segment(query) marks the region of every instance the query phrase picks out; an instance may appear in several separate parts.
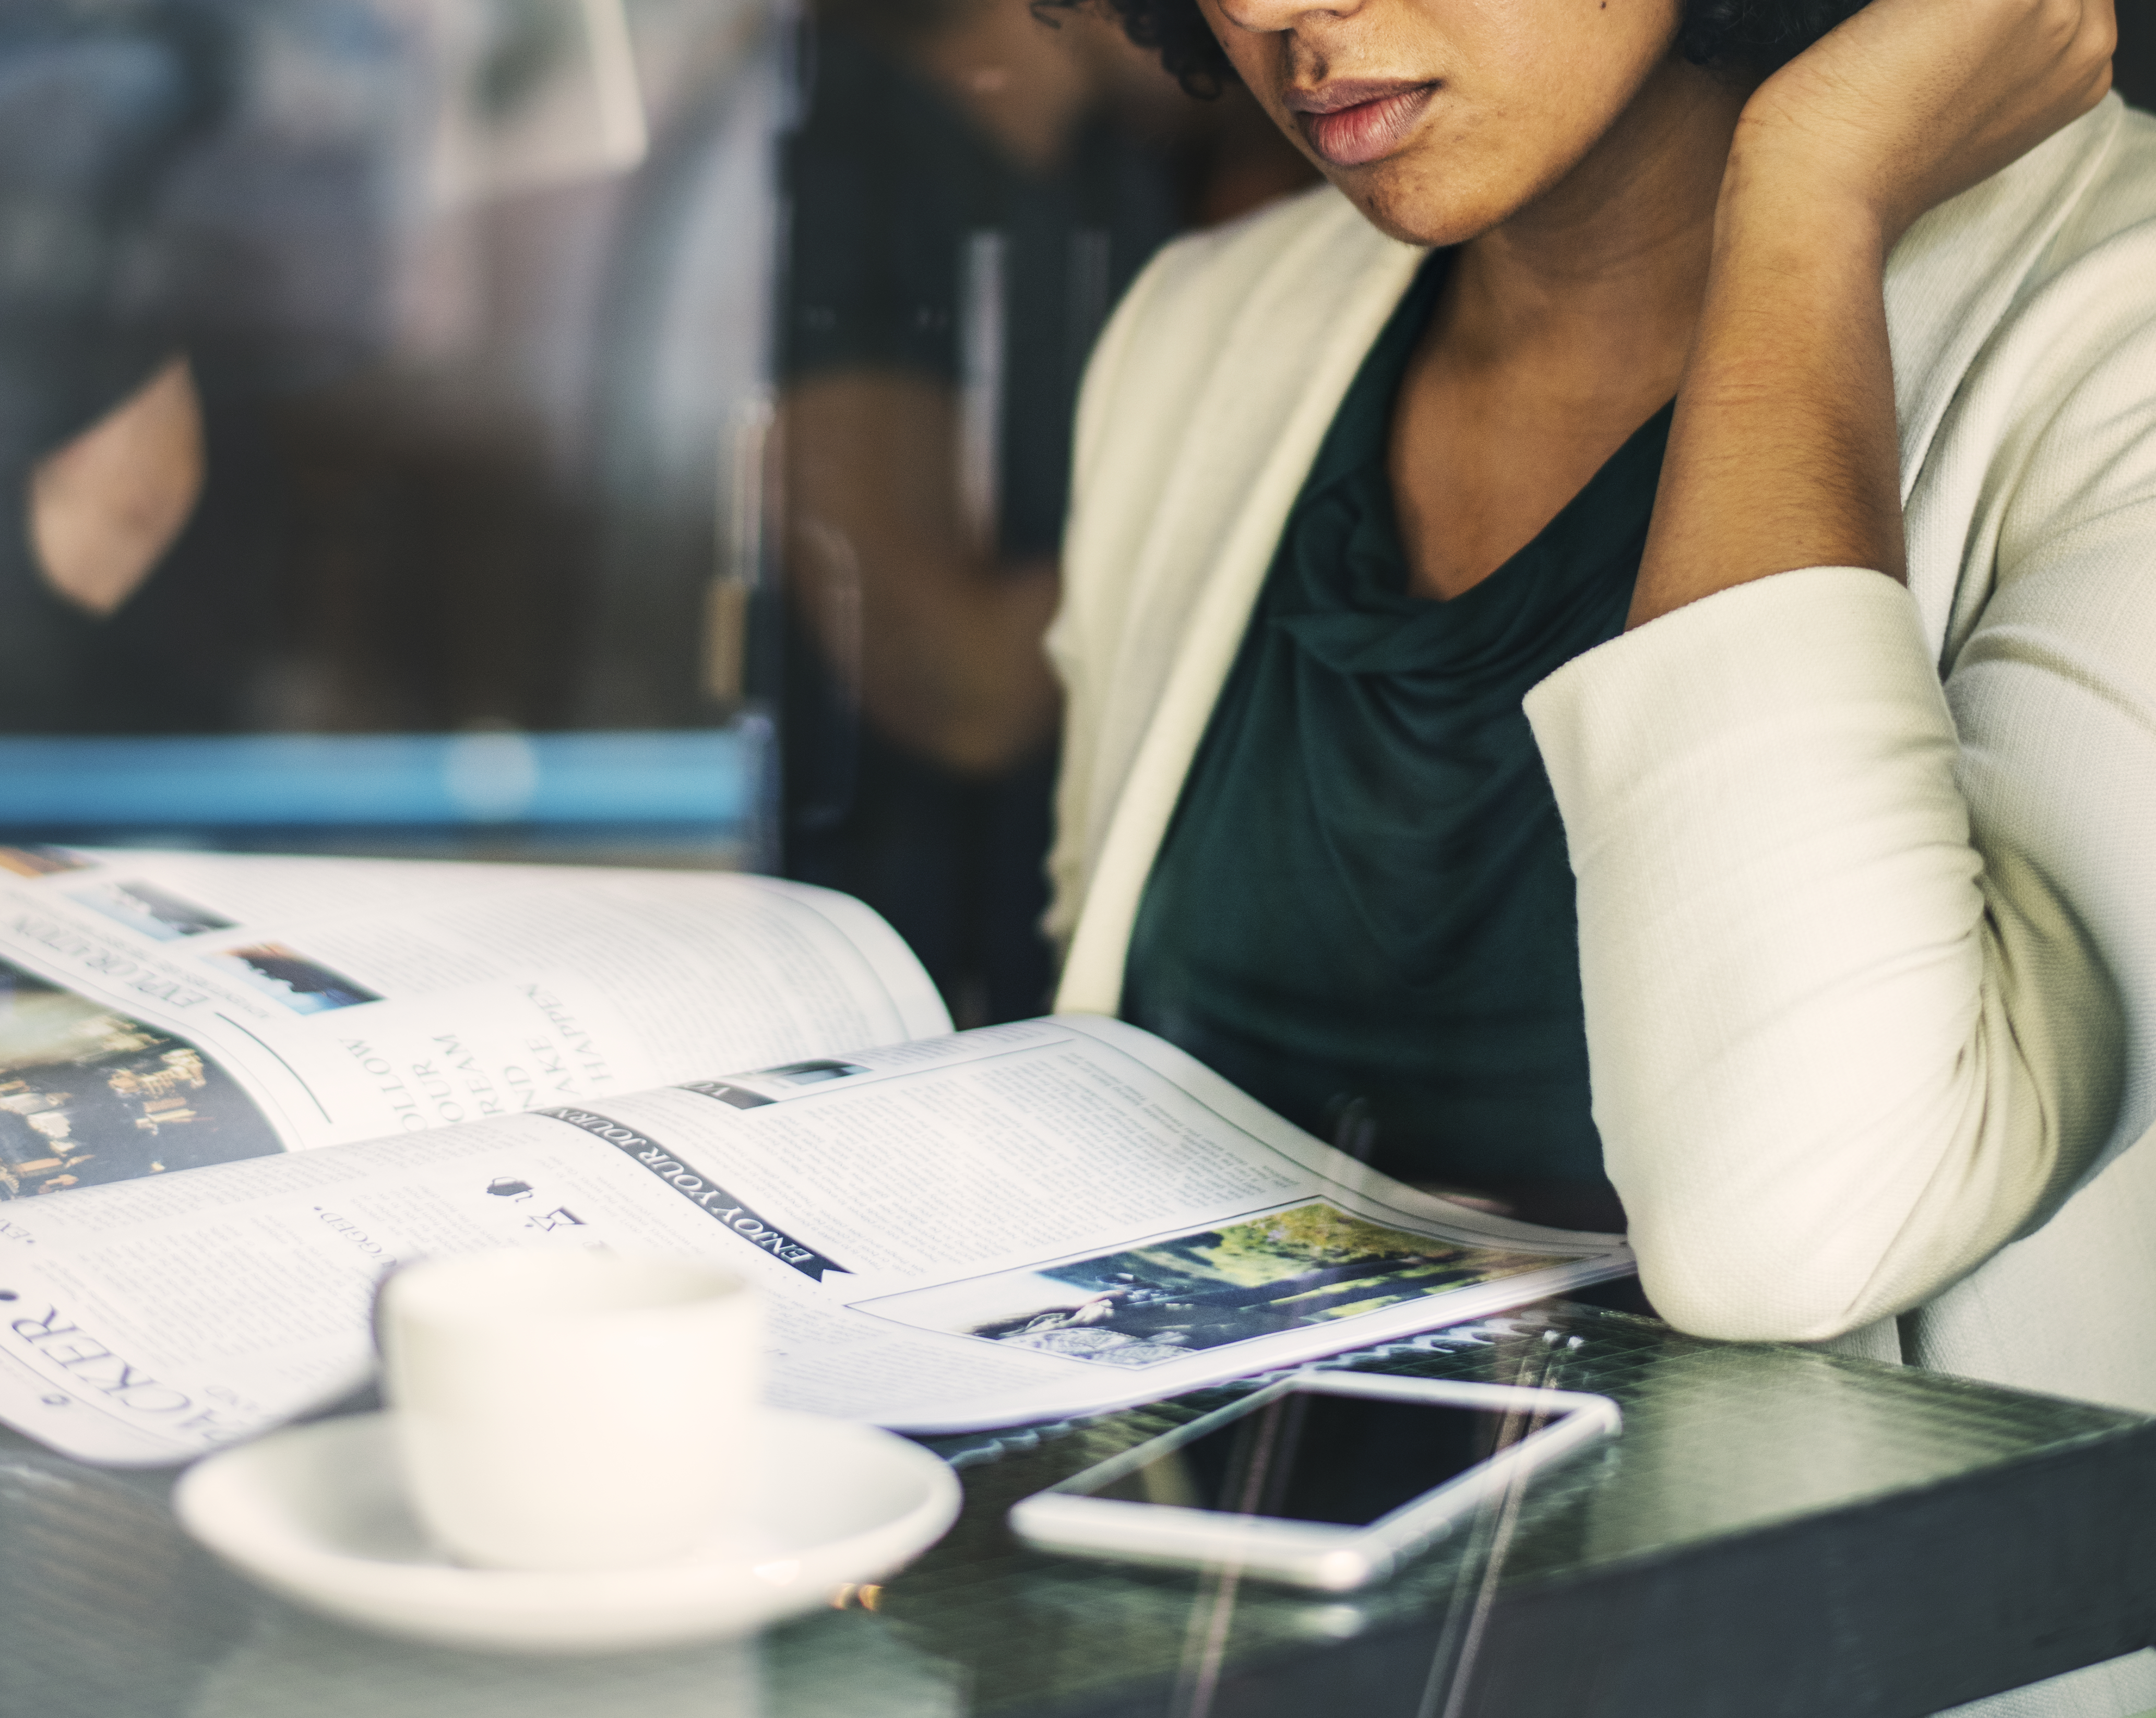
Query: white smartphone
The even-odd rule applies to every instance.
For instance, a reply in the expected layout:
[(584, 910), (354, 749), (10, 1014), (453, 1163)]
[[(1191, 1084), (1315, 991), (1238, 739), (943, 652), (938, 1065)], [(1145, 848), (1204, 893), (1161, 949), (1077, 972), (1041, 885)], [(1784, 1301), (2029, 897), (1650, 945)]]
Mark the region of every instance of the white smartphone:
[(1339, 1592), (1367, 1585), (1543, 1467), (1619, 1430), (1618, 1407), (1603, 1397), (1563, 1391), (1314, 1371), (1298, 1374), (1085, 1471), (1014, 1506), (1009, 1520), (1019, 1539), (1038, 1549), (1127, 1561), (1236, 1566), (1250, 1575), (1302, 1587)]

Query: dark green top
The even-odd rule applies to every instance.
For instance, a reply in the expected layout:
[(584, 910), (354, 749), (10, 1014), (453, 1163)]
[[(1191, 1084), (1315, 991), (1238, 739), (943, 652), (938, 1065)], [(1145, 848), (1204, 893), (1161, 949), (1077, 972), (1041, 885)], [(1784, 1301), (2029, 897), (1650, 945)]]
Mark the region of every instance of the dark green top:
[(1641, 427), (1534, 540), (1481, 583), (1451, 601), (1412, 596), (1385, 464), (1393, 402), (1444, 277), (1442, 254), (1423, 270), (1348, 391), (1296, 506), (1143, 897), (1130, 949), (1123, 1016), (1183, 1047), (1290, 1119), (1399, 1177), (1496, 1195), (1525, 1214), (1598, 1227), (1616, 1218), (1590, 1112), (1573, 887), (1559, 815), (1521, 704), (1527, 690), (1566, 661), (1621, 630), (1644, 544), (1671, 415), (1666, 407)]

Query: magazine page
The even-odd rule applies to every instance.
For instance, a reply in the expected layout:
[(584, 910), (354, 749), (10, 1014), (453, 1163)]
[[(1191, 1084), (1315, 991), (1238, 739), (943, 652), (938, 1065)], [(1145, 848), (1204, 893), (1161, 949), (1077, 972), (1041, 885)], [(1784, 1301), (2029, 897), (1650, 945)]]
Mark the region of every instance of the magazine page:
[(1630, 1268), (1619, 1237), (1563, 1233), (1484, 1216), (1393, 1184), (1290, 1126), (1164, 1043), (1113, 1021), (1067, 1016), (831, 1057), (403, 1137), (79, 1191), (11, 1207), (0, 1218), (0, 1418), (74, 1456), (123, 1463), (177, 1461), (345, 1394), (368, 1374), (371, 1298), (384, 1272), (413, 1258), (510, 1243), (704, 1255), (758, 1282), (769, 1305), (771, 1400), (777, 1405), (921, 1431), (953, 1430), (1098, 1412), (1496, 1310)]
[(721, 1066), (747, 1066), (950, 1031), (949, 1017), (923, 970), (881, 918), (847, 896), (758, 877), (596, 868), (0, 847), (0, 1198), (17, 1198), (279, 1152), (418, 1131), (638, 1089)]

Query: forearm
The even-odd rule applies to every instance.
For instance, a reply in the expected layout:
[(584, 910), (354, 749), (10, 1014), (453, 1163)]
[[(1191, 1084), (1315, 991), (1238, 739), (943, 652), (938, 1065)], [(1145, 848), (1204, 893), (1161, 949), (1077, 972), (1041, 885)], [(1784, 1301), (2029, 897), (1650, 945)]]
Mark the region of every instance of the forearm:
[(2045, 1215), (2112, 1126), (2118, 1094), (2119, 1016), (2102, 963), (2022, 827), (1972, 831), (1960, 782), (1962, 741), (1939, 694), (1938, 651), (1892, 579), (1903, 577), (1900, 455), (1882, 288), (1884, 258), (1906, 226), (1992, 151), (2010, 158), (2018, 120), (1983, 118), (1948, 173), (1902, 174), (1914, 151), (1878, 136), (1904, 123), (1893, 107), (1852, 105), (1832, 125), (1799, 112), (1794, 87), (1782, 91), (1779, 135), (1742, 126), (1719, 203), (1709, 281), (1685, 377), (1628, 637), (1564, 669), (1529, 698), (1578, 872), (1582, 965), (1598, 1124), (1656, 1304), (1686, 1327), (1722, 1336), (1821, 1338), (1923, 1302)]
[(1745, 102), (1722, 183), (1707, 289), (1685, 377), (1630, 623), (1636, 626), (1718, 590), (1806, 565), (1854, 566), (1901, 575), (1902, 554), (1894, 393), (1881, 285), (1886, 255), (1919, 216), (2010, 163), (2094, 105), (2108, 89), (2115, 28), (2111, 0), (1985, 0), (1946, 9), (1922, 0), (1875, 0), (1769, 78)]
[(926, 376), (865, 370), (836, 373), (798, 383), (781, 405), (787, 481), (786, 563), (796, 605), (827, 661), (878, 728), (902, 745), (963, 773), (992, 774), (1040, 746), (1055, 729), (1060, 699), (1042, 643), (1058, 594), (1053, 561), (998, 562), (973, 537), (958, 508), (956, 402), (948, 386)]
[(795, 607), (831, 669), (876, 728), (900, 744), (961, 773), (992, 774), (1040, 747), (1055, 730), (1061, 699), (1042, 644), (1060, 588), (1054, 562), (1041, 560), (1007, 567), (978, 563), (954, 543), (942, 557), (871, 530), (859, 535), (834, 521), (798, 521), (789, 538), (788, 562)]
[(1881, 287), (1887, 236), (1876, 219), (1856, 203), (1825, 204), (1791, 171), (1749, 156), (1742, 127), (1717, 213), (1714, 255), (1696, 339), (1679, 394), (1652, 524), (1628, 624), (1635, 627), (1718, 590), (1797, 568), (1818, 565), (1863, 566), (1901, 579), (1903, 563), (1893, 383)]
[(1055, 729), (1060, 699), (1041, 643), (1057, 599), (1055, 565), (1043, 560), (953, 578), (870, 586), (865, 593), (859, 695), (865, 713), (891, 737), (960, 772), (992, 774), (1041, 747)]
[(1597, 1122), (1650, 1296), (1681, 1327), (1715, 1336), (1814, 1340), (1928, 1299), (2025, 1228), (2068, 1185), (2111, 1125), (2118, 1093), (2119, 1026), (2116, 1002), (2095, 953), (2037, 863), (1999, 840), (1979, 858), (1957, 780), (1957, 738), (1907, 594), (1867, 571), (1818, 568), (1726, 594), (1577, 659), (1531, 692), (1527, 707), (1558, 796), (1578, 887), (1582, 980)]

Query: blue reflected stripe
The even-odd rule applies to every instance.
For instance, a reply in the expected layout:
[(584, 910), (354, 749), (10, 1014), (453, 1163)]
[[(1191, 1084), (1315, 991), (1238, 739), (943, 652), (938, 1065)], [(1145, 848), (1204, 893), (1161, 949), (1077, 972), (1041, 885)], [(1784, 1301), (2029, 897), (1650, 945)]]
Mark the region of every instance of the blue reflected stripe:
[(0, 825), (120, 825), (228, 826), (685, 823), (726, 826), (746, 822), (755, 804), (755, 776), (767, 751), (761, 733), (721, 731), (139, 738), (0, 738)]

